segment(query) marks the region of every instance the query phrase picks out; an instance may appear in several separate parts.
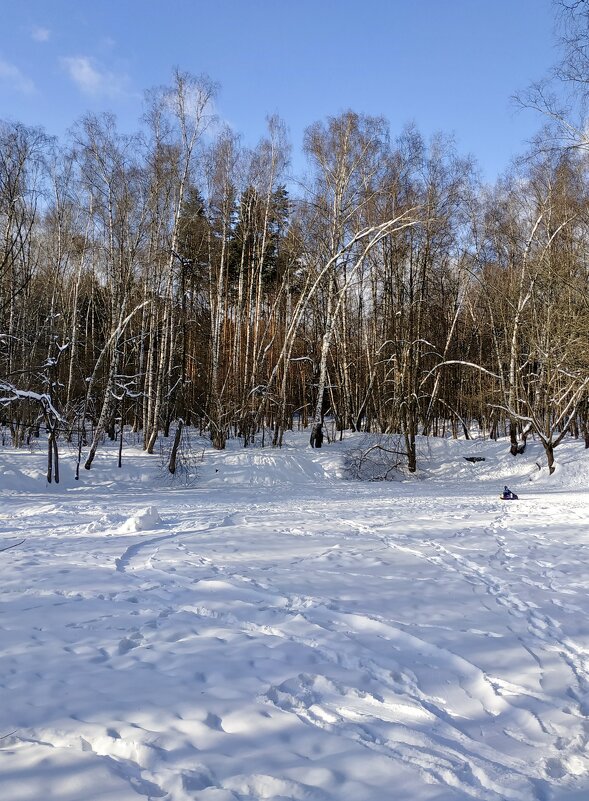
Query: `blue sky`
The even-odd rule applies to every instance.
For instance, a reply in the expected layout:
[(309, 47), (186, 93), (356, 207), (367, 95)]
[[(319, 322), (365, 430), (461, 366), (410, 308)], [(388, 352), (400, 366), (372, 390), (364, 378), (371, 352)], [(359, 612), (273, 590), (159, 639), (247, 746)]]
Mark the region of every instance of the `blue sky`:
[(252, 145), (264, 133), (266, 116), (277, 112), (287, 124), (293, 144), (295, 168), (301, 163), (300, 146), (306, 125), (347, 109), (387, 117), (394, 136), (408, 122), (414, 122), (426, 137), (439, 130), (455, 134), (459, 152), (476, 156), (485, 178), (493, 180), (523, 148), (542, 121), (532, 112), (519, 112), (509, 98), (518, 90), (544, 75), (556, 59), (553, 0), (206, 0), (0, 0), (0, 116), (44, 127), (50, 133), (60, 135), (86, 111), (114, 111), (124, 131), (137, 129), (144, 89), (169, 82), (174, 67), (197, 74), (206, 73), (221, 85), (216, 107), (221, 116)]

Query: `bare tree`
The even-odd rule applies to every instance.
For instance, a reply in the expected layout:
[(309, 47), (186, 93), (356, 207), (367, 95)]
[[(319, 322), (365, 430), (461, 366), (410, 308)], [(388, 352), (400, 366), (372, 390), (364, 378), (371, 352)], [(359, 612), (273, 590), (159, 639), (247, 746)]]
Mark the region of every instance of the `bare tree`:
[[(159, 340), (159, 356), (152, 364), (153, 386), (149, 389), (153, 404), (145, 433), (145, 445), (148, 453), (152, 453), (158, 434), (163, 407), (169, 404), (175, 385), (170, 386), (170, 377), (175, 368), (175, 350), (177, 318), (174, 307), (178, 261), (178, 246), (182, 209), (193, 178), (197, 154), (203, 134), (213, 121), (214, 116), (211, 105), (217, 88), (207, 76), (196, 77), (176, 70), (173, 85), (154, 92), (151, 97), (150, 118), (152, 122), (153, 146), (157, 155), (163, 150), (173, 157), (170, 165), (173, 182), (169, 187), (170, 195), (167, 205), (169, 216), (168, 224), (161, 233), (165, 236), (165, 268), (162, 292), (163, 315)], [(162, 118), (169, 119), (162, 124)]]

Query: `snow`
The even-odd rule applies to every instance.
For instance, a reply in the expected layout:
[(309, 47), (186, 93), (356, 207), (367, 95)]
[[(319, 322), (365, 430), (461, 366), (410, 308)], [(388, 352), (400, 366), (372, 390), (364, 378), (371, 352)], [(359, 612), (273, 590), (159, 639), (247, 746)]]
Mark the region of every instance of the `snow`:
[[(0, 788), (5, 801), (136, 801), (138, 797), (168, 801), (466, 801), (578, 801), (589, 798), (589, 456), (579, 441), (567, 440), (556, 449), (557, 471), (548, 477), (540, 446), (531, 442), (524, 456), (510, 457), (507, 441), (421, 439), (419, 474), (387, 483), (345, 480), (345, 456), (360, 434), (312, 451), (305, 432), (292, 435), (283, 449), (242, 449), (235, 441), (222, 453), (202, 445), (194, 482), (169, 481), (157, 459), (128, 444), (118, 471), (115, 450), (99, 450), (93, 470), (74, 481), (74, 457), (64, 452), (59, 486), (44, 483), (44, 451), (0, 449), (0, 549), (0, 613)], [(521, 501), (505, 503), (498, 498), (505, 483), (519, 495)]]

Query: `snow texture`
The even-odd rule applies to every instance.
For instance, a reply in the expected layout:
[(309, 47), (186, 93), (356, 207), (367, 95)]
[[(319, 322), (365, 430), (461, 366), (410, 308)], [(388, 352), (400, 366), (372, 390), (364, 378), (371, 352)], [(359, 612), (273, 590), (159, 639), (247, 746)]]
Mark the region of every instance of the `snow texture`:
[[(4, 801), (195, 801), (581, 801), (589, 796), (589, 451), (570, 439), (557, 448), (557, 472), (549, 477), (537, 443), (514, 460), (505, 441), (422, 439), (417, 477), (378, 483), (346, 480), (343, 467), (355, 437), (312, 451), (307, 434), (293, 435), (284, 449), (206, 449), (193, 487), (164, 481), (158, 459), (128, 447), (119, 471), (114, 451), (100, 450), (91, 473), (74, 482), (73, 465), (64, 457), (60, 486), (44, 484), (44, 452), (0, 450), (0, 549), (0, 631), (0, 788)], [(506, 482), (521, 498), (507, 505), (498, 496)]]

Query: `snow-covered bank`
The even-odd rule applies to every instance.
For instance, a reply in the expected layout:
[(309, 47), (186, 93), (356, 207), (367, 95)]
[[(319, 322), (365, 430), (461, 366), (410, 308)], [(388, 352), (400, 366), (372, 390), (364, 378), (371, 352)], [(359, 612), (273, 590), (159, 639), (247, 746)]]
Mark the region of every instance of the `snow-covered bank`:
[[(129, 801), (136, 798), (211, 801), (386, 801), (566, 801), (589, 799), (589, 453), (571, 440), (558, 447), (556, 474), (547, 476), (540, 448), (532, 444), (524, 457), (510, 458), (505, 442), (432, 440), (422, 442), (419, 477), (387, 483), (361, 483), (342, 480), (344, 455), (352, 439), (313, 452), (301, 434), (282, 449), (206, 451), (193, 487), (165, 483), (157, 459), (127, 451), (122, 473), (116, 469), (116, 454), (100, 451), (92, 478), (76, 483), (66, 458), (59, 487), (44, 485), (42, 453), (0, 451), (0, 548), (26, 540), (0, 555), (0, 782), (5, 801)], [(521, 502), (505, 503), (497, 497), (505, 482), (520, 494)], [(485, 462), (466, 462), (474, 454)]]

